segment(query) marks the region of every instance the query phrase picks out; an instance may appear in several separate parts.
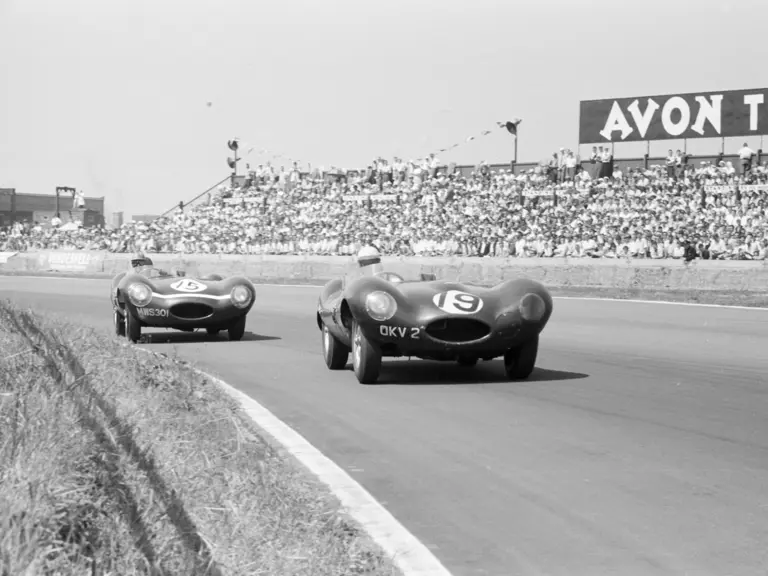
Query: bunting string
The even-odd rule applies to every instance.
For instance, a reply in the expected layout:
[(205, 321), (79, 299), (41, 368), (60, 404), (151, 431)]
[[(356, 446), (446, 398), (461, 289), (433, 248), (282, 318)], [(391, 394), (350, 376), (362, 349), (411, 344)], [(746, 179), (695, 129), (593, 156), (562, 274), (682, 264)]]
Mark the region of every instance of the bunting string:
[[(517, 117), (510, 121), (496, 122), (496, 127), (489, 129), (483, 130), (473, 135), (467, 137), (463, 140), (435, 150), (416, 159), (417, 163), (427, 160), (432, 154), (436, 155), (448, 152), (465, 145), (473, 141), (487, 136), (500, 130), (505, 130), (517, 138), (517, 126), (523, 121)], [(264, 161), (268, 162), (275, 161), (285, 161), (290, 164), (294, 162), (301, 166), (311, 166), (311, 163), (268, 148), (260, 148), (242, 139), (236, 138), (243, 153), (243, 159), (247, 159), (254, 153)]]
[(511, 121), (500, 122), (496, 122), (496, 127), (492, 129), (486, 129), (474, 135), (468, 136), (462, 141), (456, 142), (448, 146), (436, 150), (417, 159), (417, 161), (422, 161), (428, 159), (430, 155), (442, 154), (463, 146), (477, 139), (482, 138), (500, 130), (506, 130), (517, 138), (517, 127), (523, 120), (516, 118)]

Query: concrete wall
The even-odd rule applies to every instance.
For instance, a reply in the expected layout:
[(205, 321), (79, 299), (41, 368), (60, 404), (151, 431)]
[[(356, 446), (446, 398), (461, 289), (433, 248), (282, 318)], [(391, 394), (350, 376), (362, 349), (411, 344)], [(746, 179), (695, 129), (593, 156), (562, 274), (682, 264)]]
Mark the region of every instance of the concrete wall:
[[(768, 263), (757, 261), (695, 261), (688, 264), (678, 260), (593, 260), (575, 259), (401, 258), (385, 258), (385, 263), (406, 264), (427, 273), (435, 273), (441, 279), (492, 285), (501, 281), (522, 276), (534, 279), (552, 287), (581, 286), (629, 289), (738, 291), (768, 293)], [(156, 266), (167, 268), (180, 265), (191, 275), (218, 273), (225, 275), (244, 275), (256, 281), (278, 281), (288, 283), (321, 283), (340, 275), (354, 262), (347, 257), (203, 255), (152, 254)], [(0, 269), (11, 272), (29, 272), (54, 271), (74, 273), (111, 275), (128, 268), (131, 255), (102, 252), (43, 251), (12, 254), (0, 259)]]

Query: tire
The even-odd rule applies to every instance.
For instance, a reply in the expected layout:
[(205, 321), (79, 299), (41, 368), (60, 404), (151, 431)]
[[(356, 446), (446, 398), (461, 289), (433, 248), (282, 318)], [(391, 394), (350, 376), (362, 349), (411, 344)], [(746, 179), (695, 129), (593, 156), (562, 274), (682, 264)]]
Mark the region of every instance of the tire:
[(350, 349), (335, 337), (329, 330), (327, 326), (323, 324), (321, 332), (323, 352), (326, 365), (330, 370), (340, 370), (346, 367), (350, 353)]
[(353, 367), (356, 377), (361, 384), (374, 384), (378, 379), (382, 361), (382, 355), (380, 349), (374, 344), (367, 339), (358, 323), (354, 322), (352, 328), (352, 345)]
[(209, 336), (214, 337), (218, 336), (220, 332), (220, 329), (214, 328), (207, 328), (206, 331)]
[(115, 332), (116, 336), (121, 337), (126, 337), (126, 325), (124, 317), (116, 310), (112, 313), (114, 314), (114, 318)]
[(467, 367), (473, 367), (478, 363), (478, 358), (474, 357), (466, 357), (460, 356), (457, 358), (457, 362), (460, 366)]
[(535, 366), (538, 350), (539, 336), (537, 335), (518, 347), (508, 350), (504, 356), (504, 365), (506, 374), (509, 379), (517, 380), (529, 378)]
[(125, 332), (127, 339), (131, 342), (136, 343), (140, 341), (141, 337), (141, 325), (138, 319), (137, 320), (127, 308), (125, 314)]
[(228, 335), (230, 341), (240, 341), (243, 337), (245, 332), (246, 322), (246, 317), (247, 316), (243, 315), (234, 322), (228, 329)]

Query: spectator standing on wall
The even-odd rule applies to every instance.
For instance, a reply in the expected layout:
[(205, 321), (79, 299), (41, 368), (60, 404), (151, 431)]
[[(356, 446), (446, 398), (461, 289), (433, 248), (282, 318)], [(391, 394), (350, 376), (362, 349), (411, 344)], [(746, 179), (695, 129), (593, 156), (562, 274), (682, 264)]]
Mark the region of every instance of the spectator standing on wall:
[(575, 155), (572, 151), (568, 150), (565, 160), (565, 179), (569, 182), (573, 182), (576, 172), (577, 163), (577, 159)]
[(590, 178), (594, 180), (598, 177), (598, 166), (597, 162), (599, 161), (599, 154), (596, 146), (593, 146), (592, 151), (590, 157), (590, 167), (589, 174)]
[(600, 175), (601, 178), (611, 178), (613, 170), (612, 171), (613, 165), (613, 157), (609, 147), (605, 146), (602, 156), (601, 174)]
[(435, 178), (437, 174), (437, 171), (440, 165), (440, 160), (436, 157), (434, 153), (430, 153), (427, 165), (429, 172), (429, 178)]
[(684, 176), (688, 158), (687, 154), (678, 149), (676, 152), (676, 178), (683, 178)]
[(564, 181), (565, 177), (565, 171), (566, 167), (565, 164), (566, 154), (566, 150), (562, 147), (561, 147), (557, 156), (557, 170), (558, 168), (557, 177), (555, 182), (560, 182)]
[(558, 170), (557, 165), (558, 162), (556, 153), (553, 153), (552, 158), (542, 160), (539, 165), (541, 172), (550, 183), (556, 183)]
[(671, 179), (675, 178), (676, 168), (677, 161), (672, 149), (669, 149), (666, 159), (666, 169), (667, 177)]
[(597, 155), (595, 161), (595, 171), (593, 179), (598, 179), (602, 177), (603, 167), (603, 147), (599, 146), (597, 151)]
[(749, 148), (746, 142), (745, 142), (742, 147), (739, 151), (739, 155), (741, 167), (741, 174), (745, 175), (750, 172), (752, 165), (752, 160), (755, 154), (755, 152)]

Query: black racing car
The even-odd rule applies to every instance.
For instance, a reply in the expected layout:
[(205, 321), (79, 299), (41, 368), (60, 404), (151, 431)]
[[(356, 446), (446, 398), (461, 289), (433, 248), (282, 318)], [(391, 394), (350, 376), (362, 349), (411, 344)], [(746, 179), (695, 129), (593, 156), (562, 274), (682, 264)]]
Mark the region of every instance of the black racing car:
[(142, 327), (167, 328), (190, 332), (199, 329), (205, 329), (209, 335), (216, 335), (222, 330), (227, 330), (229, 339), (236, 341), (242, 339), (245, 331), (246, 317), (255, 302), (255, 287), (247, 278), (236, 276), (225, 279), (215, 274), (193, 278), (171, 273), (152, 266), (140, 266), (128, 272), (119, 273), (113, 280), (111, 294), (116, 334), (127, 337), (132, 343), (140, 340)]
[(507, 376), (511, 379), (525, 379), (532, 373), (536, 360), (540, 333), (546, 325), (553, 311), (553, 301), (547, 289), (540, 283), (524, 278), (505, 281), (491, 288), (487, 288), (437, 280), (432, 276), (416, 275), (408, 282), (402, 274), (384, 271), (380, 264), (361, 269), (342, 278), (332, 280), (325, 285), (319, 297), (316, 316), (317, 326), (321, 330), (323, 351), (327, 367), (333, 370), (344, 369), (351, 351), (354, 371), (360, 383), (374, 383), (378, 379), (383, 357), (414, 357), (433, 360), (454, 361), (470, 367), (479, 361), (503, 357)]

